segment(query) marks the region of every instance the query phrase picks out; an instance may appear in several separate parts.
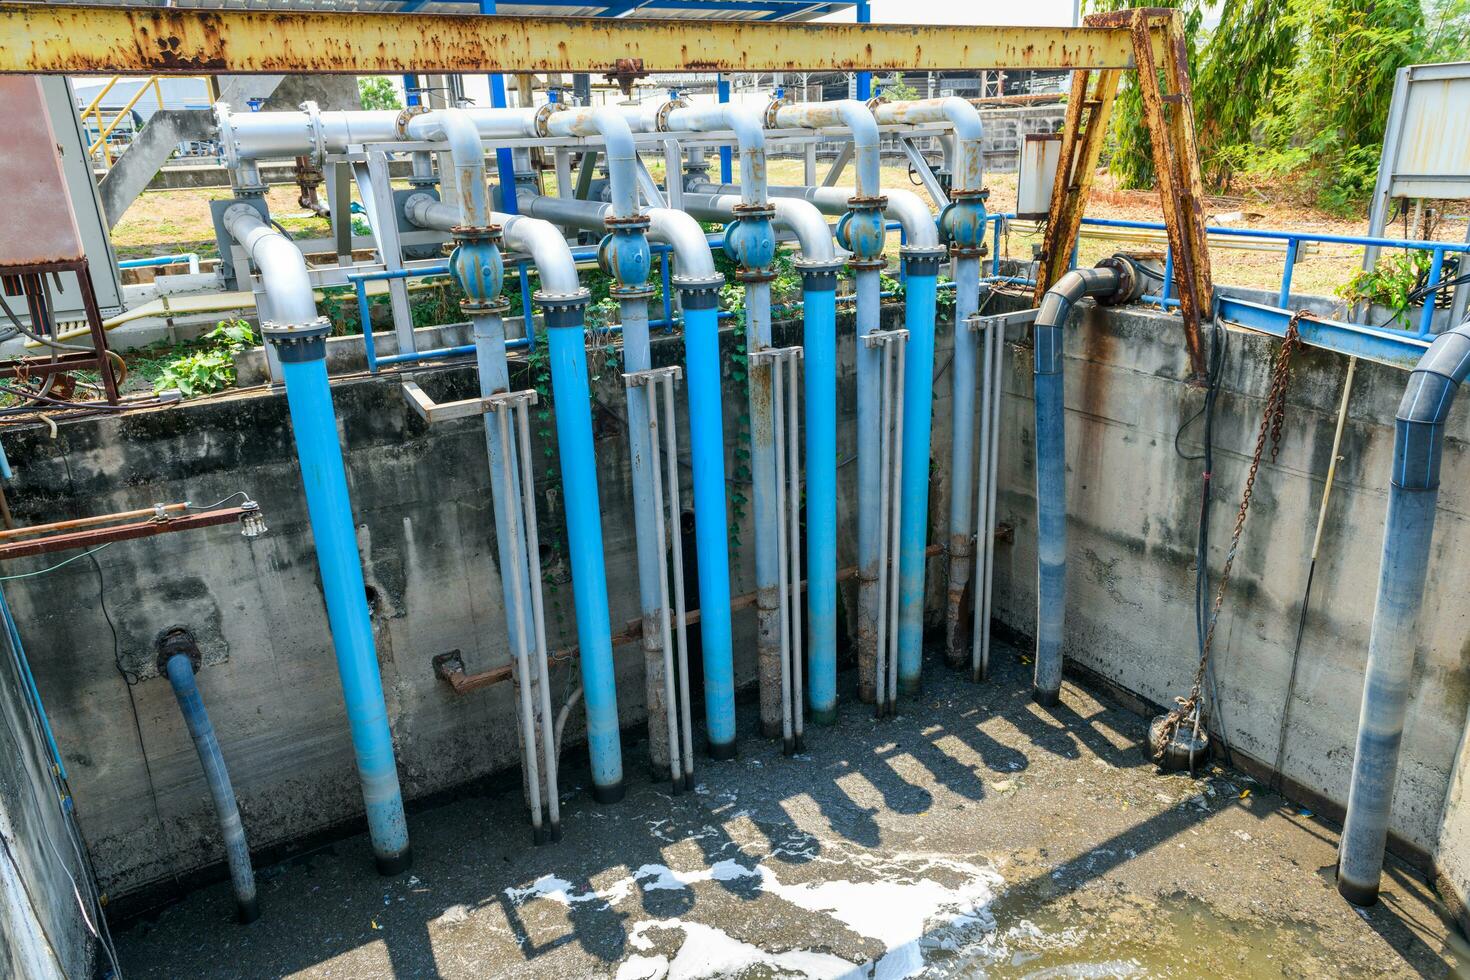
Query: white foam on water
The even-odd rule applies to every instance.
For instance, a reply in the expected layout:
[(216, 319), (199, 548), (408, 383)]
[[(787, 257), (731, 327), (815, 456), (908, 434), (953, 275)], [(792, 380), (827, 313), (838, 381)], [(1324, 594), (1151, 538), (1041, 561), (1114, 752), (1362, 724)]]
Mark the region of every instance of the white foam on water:
[(760, 871), (744, 867), (733, 860), (726, 859), (706, 869), (690, 871), (675, 871), (662, 864), (645, 864), (633, 873), (633, 879), (640, 883), (646, 891), (684, 889), (695, 883), (705, 881), (727, 881), (750, 877), (761, 877)]
[[(645, 920), (634, 925), (634, 937), (647, 941), (650, 930), (681, 930), (684, 937), (677, 953), (667, 966), (666, 980), (700, 980), (713, 977), (737, 977), (758, 969), (761, 975), (771, 974), (820, 980), (860, 980), (868, 975), (865, 966), (855, 964), (834, 955), (798, 949), (779, 953), (772, 953), (752, 944), (740, 941), (714, 926), (674, 918), (662, 920)], [(653, 957), (638, 957), (644, 962)], [(620, 969), (619, 980), (632, 980), (622, 977)]]
[(592, 889), (577, 891), (571, 882), (552, 873), (538, 878), (529, 885), (521, 888), (511, 887), (503, 890), (507, 897), (518, 907), (533, 899), (544, 898), (566, 906), (590, 902), (600, 902), (604, 907), (616, 904), (632, 894), (634, 883), (632, 878), (623, 878), (602, 890)]

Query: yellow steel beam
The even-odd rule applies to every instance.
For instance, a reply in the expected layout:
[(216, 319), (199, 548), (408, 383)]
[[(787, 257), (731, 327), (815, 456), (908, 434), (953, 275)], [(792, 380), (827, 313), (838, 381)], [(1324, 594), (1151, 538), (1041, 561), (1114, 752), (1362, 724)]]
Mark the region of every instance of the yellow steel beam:
[(987, 27), (908, 25), (804, 24), (668, 19), (658, 20), (220, 10), (0, 3), (0, 73), (196, 74), (201, 73), (305, 73), (394, 74), (404, 72), (609, 72), (620, 59), (640, 60), (645, 71), (916, 70), (995, 68), (1130, 68), (1135, 60), (1128, 28)]

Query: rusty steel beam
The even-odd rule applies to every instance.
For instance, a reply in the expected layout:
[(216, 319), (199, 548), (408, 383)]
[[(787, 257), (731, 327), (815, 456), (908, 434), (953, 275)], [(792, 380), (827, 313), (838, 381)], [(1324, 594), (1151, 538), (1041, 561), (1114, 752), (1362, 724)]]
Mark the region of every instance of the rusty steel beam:
[(0, 3), (0, 73), (135, 74), (283, 73), (396, 74), (406, 72), (613, 72), (620, 58), (641, 61), (643, 71), (736, 72), (798, 70), (1091, 69), (1132, 67), (1135, 56), (1128, 28), (978, 27), (950, 25), (804, 24), (753, 21), (615, 19), (222, 10)]
[(0, 561), (143, 538), (171, 532), (191, 530), (239, 521), (247, 511), (237, 506), (174, 518), (130, 523), (54, 534), (35, 539), (0, 543)]

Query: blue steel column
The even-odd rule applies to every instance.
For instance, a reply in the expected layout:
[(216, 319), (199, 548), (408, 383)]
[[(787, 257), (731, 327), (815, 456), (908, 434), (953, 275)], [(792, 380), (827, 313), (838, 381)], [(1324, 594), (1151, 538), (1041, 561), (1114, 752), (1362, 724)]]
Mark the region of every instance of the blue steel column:
[(277, 352), (281, 366), (325, 600), (376, 863), (380, 874), (395, 875), (411, 865), (411, 852), (353, 522), (352, 511), (325, 364), (325, 339), (331, 330), (331, 321), (322, 318), (302, 326), (265, 325), (261, 331)]
[(1414, 369), (1396, 415), (1396, 435), (1378, 590), (1374, 611), (1348, 803), (1339, 850), (1338, 890), (1348, 901), (1363, 907), (1377, 902), (1416, 650), (1421, 640), (1421, 609), (1435, 521), (1445, 423), (1459, 385), (1470, 371), (1470, 325), (1468, 321), (1439, 336)]
[(220, 826), (236, 904), (237, 919), (242, 923), (252, 922), (260, 916), (256, 887), (246, 838), (235, 795), (217, 738), (195, 680), (198, 652), (192, 636), (187, 630), (175, 626), (160, 639), (160, 657), (199, 757)]
[(838, 263), (797, 264), (802, 277), (804, 313), (805, 471), (807, 528), (808, 628), (808, 700), (814, 723), (830, 725), (836, 722), (837, 519), (836, 488), (836, 353), (835, 294)]
[[(720, 184), (728, 184), (732, 182), (732, 151), (730, 145), (721, 145), (719, 149), (720, 171)], [(731, 91), (729, 82), (724, 75), (720, 73), (717, 77), (716, 87), (717, 91), (717, 101), (722, 104), (730, 102)], [(742, 174), (742, 181), (749, 179), (747, 175)]]
[(934, 357), (937, 274), (944, 247), (907, 247), (900, 251), (906, 272), (905, 301), (906, 324), (909, 334), (904, 376), (902, 474), (900, 494), (898, 670), (899, 692), (912, 694), (918, 691), (922, 664)]
[(724, 279), (689, 281), (676, 277), (685, 316), (686, 374), (694, 500), (694, 508), (707, 731), (710, 757), (721, 760), (733, 758), (736, 752), (733, 665), (731, 630), (725, 457), (718, 332), (718, 291)]
[[(871, 82), (871, 72), (861, 71), (856, 74), (856, 100), (867, 102), (872, 97)], [(859, 0), (856, 4), (856, 22), (860, 24), (871, 23), (871, 12), (869, 0)]]
[[(509, 148), (496, 148), (497, 170), (501, 193), (500, 210), (512, 214), (519, 214), (515, 184), (513, 154)], [(488, 74), (492, 108), (506, 108), (508, 104), (503, 74)], [(497, 13), (497, 0), (479, 0), (479, 12), (483, 15), (493, 15)]]
[(565, 509), (580, 657), (595, 799), (602, 804), (621, 800), (624, 792), (614, 665), (611, 642), (600, 505), (585, 346), (585, 310), (590, 294), (584, 289), (576, 297), (543, 298)]

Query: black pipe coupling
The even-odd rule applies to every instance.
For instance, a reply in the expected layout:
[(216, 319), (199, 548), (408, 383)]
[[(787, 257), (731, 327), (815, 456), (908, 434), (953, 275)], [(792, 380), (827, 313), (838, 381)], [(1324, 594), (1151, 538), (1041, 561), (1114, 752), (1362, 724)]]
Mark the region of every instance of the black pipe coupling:
[(550, 329), (565, 328), (583, 328), (585, 324), (585, 310), (590, 301), (590, 291), (583, 288), (574, 293), (564, 294), (548, 294), (538, 291), (533, 298), (542, 308), (543, 322), (545, 327)]
[(941, 245), (935, 246), (903, 246), (900, 250), (900, 256), (906, 275), (929, 276), (937, 276), (941, 264), (948, 254), (948, 247)]
[(720, 288), (726, 283), (724, 277), (718, 274), (710, 277), (688, 277), (676, 276), (672, 277), (672, 283), (680, 292), (681, 304), (685, 310), (718, 308)]
[(793, 263), (802, 279), (803, 291), (836, 291), (838, 274), (843, 263), (839, 260), (810, 261), (799, 259)]
[(181, 625), (172, 625), (160, 631), (155, 638), (155, 647), (158, 653), (157, 662), (158, 673), (163, 676), (167, 676), (167, 664), (174, 656), (183, 655), (189, 658), (194, 674), (198, 672), (202, 665), (202, 655), (193, 632), (188, 627)]
[(332, 330), (332, 322), (326, 317), (319, 317), (315, 320), (304, 324), (279, 324), (268, 321), (260, 326), (263, 339), (273, 347), (282, 363), (298, 363), (324, 359), (325, 355), (325, 340)]
[(1114, 271), (1118, 277), (1118, 287), (1112, 293), (1095, 297), (1098, 303), (1105, 306), (1122, 305), (1135, 302), (1144, 295), (1149, 279), (1161, 279), (1160, 275), (1149, 270), (1135, 257), (1122, 253), (1117, 253), (1097, 262), (1095, 267)]

